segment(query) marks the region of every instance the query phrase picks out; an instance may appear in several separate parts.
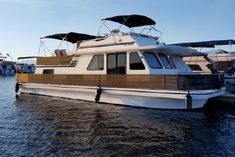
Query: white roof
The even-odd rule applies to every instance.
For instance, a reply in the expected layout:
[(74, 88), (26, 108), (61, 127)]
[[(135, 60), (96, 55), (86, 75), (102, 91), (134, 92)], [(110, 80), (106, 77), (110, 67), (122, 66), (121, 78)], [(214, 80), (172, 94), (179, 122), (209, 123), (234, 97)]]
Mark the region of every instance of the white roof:
[(81, 54), (94, 53), (94, 54), (99, 53), (113, 53), (117, 52), (136, 51), (140, 50), (145, 51), (156, 51), (160, 53), (163, 53), (171, 55), (188, 56), (193, 56), (197, 55), (202, 56), (206, 55), (206, 53), (199, 52), (194, 49), (177, 46), (164, 45), (159, 42), (156, 38), (149, 36), (138, 34), (113, 34), (101, 39), (97, 39), (85, 41), (81, 43), (77, 51), (77, 53)]

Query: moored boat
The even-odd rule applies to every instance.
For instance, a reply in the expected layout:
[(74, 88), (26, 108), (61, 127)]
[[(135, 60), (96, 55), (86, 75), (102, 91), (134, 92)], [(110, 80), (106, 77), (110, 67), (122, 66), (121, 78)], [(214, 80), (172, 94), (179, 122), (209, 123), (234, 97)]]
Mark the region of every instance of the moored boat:
[(35, 58), (38, 58), (38, 56), (34, 57), (36, 56), (29, 56), (25, 57), (20, 57), (18, 58), (16, 63), (15, 66), (16, 73), (24, 73), (33, 74), (35, 71)]
[(7, 76), (11, 76), (15, 74), (15, 66), (14, 68), (15, 63), (14, 61), (8, 60), (6, 59), (9, 57), (9, 53), (8, 55), (7, 53), (8, 57), (7, 56), (3, 56), (0, 52), (0, 75)]
[(224, 75), (224, 84), (226, 87), (228, 93), (225, 94), (230, 96), (234, 95), (232, 96), (235, 97), (235, 95), (231, 93), (235, 93), (235, 51), (232, 51), (229, 47), (229, 51), (219, 49), (215, 49), (216, 46), (231, 46), (235, 44), (235, 40), (230, 39), (228, 40), (217, 40), (209, 41), (195, 42), (183, 43), (173, 44), (175, 45), (188, 47), (201, 48), (214, 48), (212, 49), (207, 52), (205, 57), (185, 57), (184, 60), (190, 67), (194, 72), (203, 73), (216, 73), (216, 72), (225, 74)]
[[(189, 109), (200, 108), (204, 106), (208, 99), (224, 94), (225, 88), (220, 84), (223, 80), (223, 75), (217, 74), (203, 74), (194, 73), (182, 59), (185, 56), (205, 55), (193, 49), (176, 46), (169, 46), (161, 43), (158, 38), (147, 34), (133, 32), (123, 33), (118, 28), (103, 36), (96, 36), (85, 34), (71, 32), (51, 35), (43, 37), (64, 40), (78, 45), (76, 51), (68, 54), (64, 49), (57, 49), (52, 57), (37, 57), (37, 64), (35, 74), (16, 74), (17, 83), (16, 88), (17, 93), (28, 93), (61, 97), (116, 104), (143, 107), (169, 109)], [(104, 25), (109, 21), (116, 22), (128, 27), (132, 30), (136, 27), (149, 26), (148, 31), (155, 30), (155, 21), (145, 16), (139, 15), (124, 15), (106, 18), (102, 20)]]

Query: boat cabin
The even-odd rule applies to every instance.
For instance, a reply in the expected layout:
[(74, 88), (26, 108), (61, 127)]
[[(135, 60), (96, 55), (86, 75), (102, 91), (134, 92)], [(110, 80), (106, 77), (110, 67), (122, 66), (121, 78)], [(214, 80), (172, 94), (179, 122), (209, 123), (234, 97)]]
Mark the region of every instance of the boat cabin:
[(15, 73), (15, 63), (14, 61), (6, 60), (8, 58), (5, 56), (0, 56), (0, 75), (8, 76), (9, 75), (14, 75)]

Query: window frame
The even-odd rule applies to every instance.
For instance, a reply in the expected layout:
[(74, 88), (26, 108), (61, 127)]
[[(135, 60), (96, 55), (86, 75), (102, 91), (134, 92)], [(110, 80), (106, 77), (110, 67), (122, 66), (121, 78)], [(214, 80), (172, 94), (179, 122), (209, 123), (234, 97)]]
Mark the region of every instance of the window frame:
[[(169, 58), (166, 54), (162, 53), (158, 53), (159, 58), (163, 65), (165, 69), (174, 69), (174, 64), (173, 66)], [(165, 57), (168, 64), (172, 67), (170, 68), (169, 68), (164, 64), (167, 63), (163, 61), (166, 61), (161, 58), (164, 57)]]
[[(94, 54), (87, 67), (88, 72), (89, 71), (100, 71), (104, 70), (104, 54), (96, 54), (95, 56)], [(97, 58), (98, 56), (98, 68), (96, 69), (89, 69), (90, 65), (91, 67), (92, 62), (96, 56)], [(103, 63), (102, 61), (102, 65), (100, 68), (100, 57), (102, 57)]]
[[(189, 68), (193, 71), (199, 71), (203, 72), (202, 68), (197, 64), (188, 64)], [(210, 69), (208, 66), (207, 67)]]
[[(152, 52), (144, 51), (143, 54), (148, 64), (151, 69), (163, 69), (163, 66), (155, 52)], [(150, 63), (149, 62), (149, 61), (146, 56), (145, 54), (153, 54), (154, 55), (157, 62), (159, 63), (160, 67), (159, 68), (157, 67), (152, 67)]]
[[(145, 70), (146, 69), (144, 64), (143, 61), (142, 61), (140, 56), (138, 52), (130, 52), (129, 55), (129, 70)], [(131, 68), (131, 54), (137, 54), (138, 58), (140, 62), (136, 64), (142, 63), (143, 67), (142, 69), (135, 69)], [(133, 62), (132, 64), (134, 64)]]
[[(113, 74), (117, 75), (115, 74), (123, 75), (127, 74), (127, 53), (125, 52), (120, 52), (116, 53), (110, 53), (106, 55), (106, 64), (107, 66), (106, 67), (108, 76), (109, 74)], [(119, 55), (121, 55), (124, 54), (125, 60), (125, 69), (124, 73), (120, 73), (120, 69), (118, 68), (122, 67), (118, 65), (119, 63)], [(110, 56), (113, 55), (115, 56), (115, 71), (111, 73), (111, 71), (109, 69), (109, 56)]]
[(54, 73), (55, 69), (43, 69), (43, 70), (42, 74), (45, 75), (49, 75), (56, 74)]

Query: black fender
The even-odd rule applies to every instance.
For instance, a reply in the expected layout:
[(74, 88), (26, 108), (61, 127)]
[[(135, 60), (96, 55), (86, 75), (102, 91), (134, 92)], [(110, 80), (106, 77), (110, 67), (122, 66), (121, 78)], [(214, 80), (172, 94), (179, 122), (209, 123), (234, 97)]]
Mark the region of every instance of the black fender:
[(20, 85), (18, 82), (15, 84), (15, 92), (17, 93), (19, 91)]
[(102, 87), (98, 88), (96, 93), (95, 102), (99, 102), (100, 101), (100, 97), (102, 92), (102, 88), (100, 88)]

